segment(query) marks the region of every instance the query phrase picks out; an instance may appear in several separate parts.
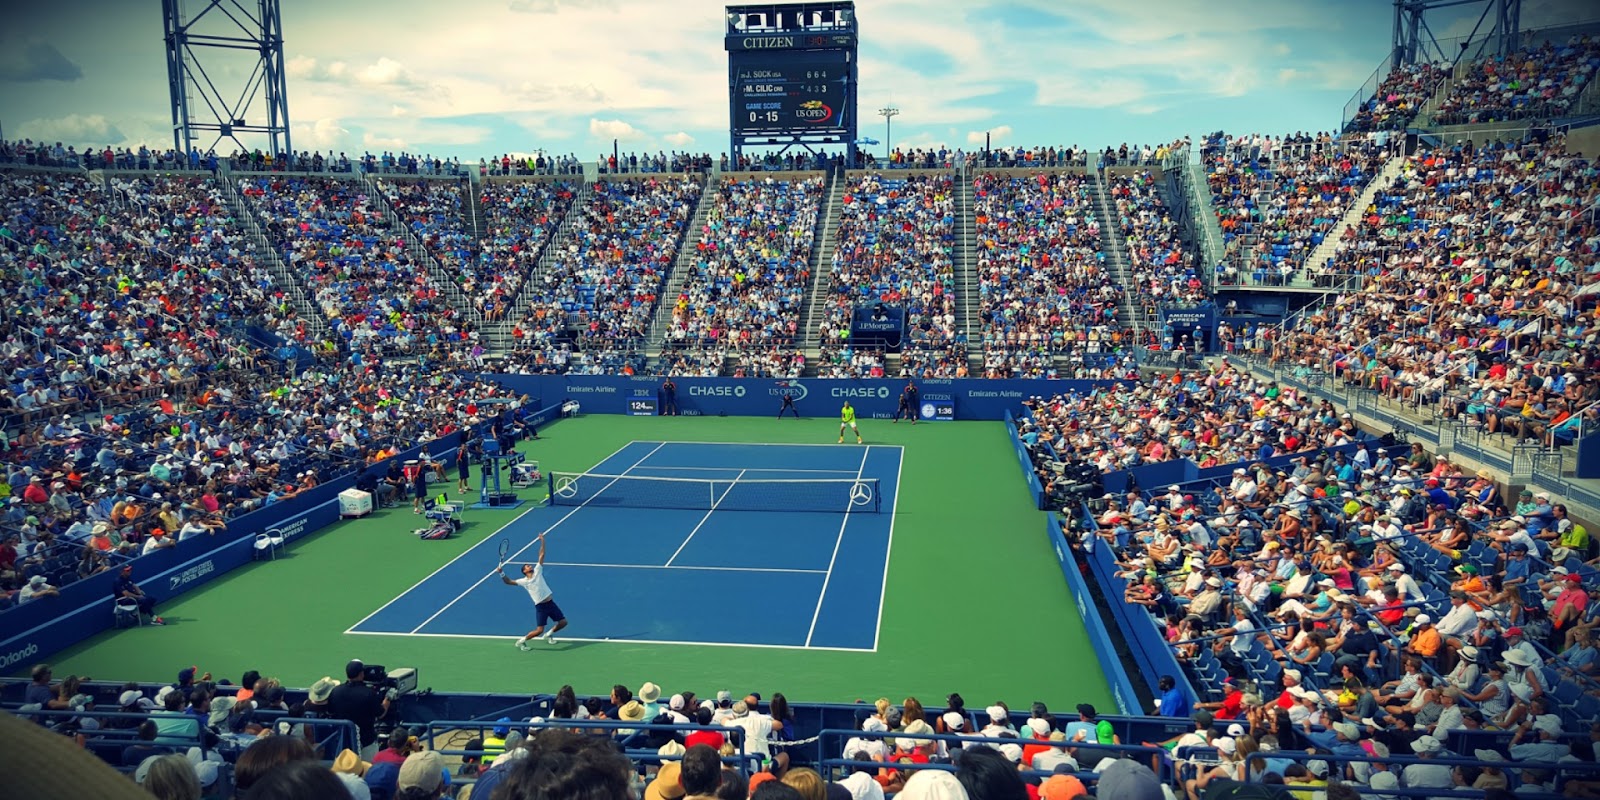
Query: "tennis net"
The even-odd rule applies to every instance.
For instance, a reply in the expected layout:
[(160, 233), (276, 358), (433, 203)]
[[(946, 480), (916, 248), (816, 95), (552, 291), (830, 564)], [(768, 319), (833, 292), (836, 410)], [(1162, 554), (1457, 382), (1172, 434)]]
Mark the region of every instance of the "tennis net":
[(879, 480), (875, 478), (768, 480), (675, 478), (551, 472), (549, 476), (550, 504), (564, 506), (578, 506), (791, 512), (879, 512), (881, 508)]

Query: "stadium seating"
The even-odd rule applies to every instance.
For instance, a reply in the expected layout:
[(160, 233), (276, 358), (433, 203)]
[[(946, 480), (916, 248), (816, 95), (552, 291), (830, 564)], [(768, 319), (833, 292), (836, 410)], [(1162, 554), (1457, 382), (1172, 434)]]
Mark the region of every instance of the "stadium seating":
[(411, 258), (402, 233), (390, 229), (379, 198), (371, 197), (360, 182), (288, 175), (280, 177), (239, 178), (239, 189), (292, 270), (304, 277), (311, 295), (339, 337), (356, 349), (404, 353), (436, 343), (463, 341), (469, 334), (459, 313), (443, 299), (442, 277)]
[(703, 185), (687, 177), (607, 180), (596, 183), (586, 203), (569, 213), (577, 215), (567, 236), (548, 245), (548, 266), (530, 288), (531, 306), (515, 328), (519, 335), (509, 364), (515, 371), (566, 372), (572, 369), (574, 357), (589, 374), (637, 373), (644, 368), (642, 345), (668, 272), (673, 266)]
[(1119, 219), (1119, 227), (1125, 241), (1133, 280), (1133, 295), (1141, 305), (1153, 312), (1163, 305), (1195, 306), (1209, 297), (1204, 280), (1198, 272), (1196, 254), (1182, 240), (1180, 226), (1170, 212), (1153, 175), (1147, 171), (1134, 176), (1122, 174), (1107, 178), (1107, 188)]
[(1404, 130), (1449, 74), (1449, 66), (1430, 63), (1397, 66), (1386, 75), (1377, 88), (1373, 97), (1363, 102), (1353, 117), (1346, 122), (1345, 131), (1349, 133), (1361, 133)]
[(1336, 139), (1327, 134), (1274, 137), (1255, 135), (1231, 137), (1219, 133), (1207, 139), (1202, 149), (1213, 205), (1230, 255), (1239, 261), (1238, 275), (1256, 285), (1285, 285), (1292, 282), (1313, 250), (1335, 226), (1394, 151), (1394, 144), (1382, 138), (1345, 137)]
[(1106, 270), (1100, 239), (1100, 223), (1095, 217), (1085, 176), (1057, 173), (1035, 173), (1022, 176), (982, 175), (975, 179), (974, 223), (978, 241), (978, 269), (985, 369), (987, 377), (1054, 376), (1054, 354), (1081, 351), (1120, 340), (1122, 333), (1116, 310), (1124, 291)]
[(1503, 58), (1487, 57), (1472, 62), (1466, 74), (1451, 83), (1447, 95), (1432, 112), (1432, 123), (1440, 125), (1475, 124), (1564, 116), (1592, 79), (1600, 62), (1600, 40), (1592, 35), (1573, 36), (1560, 44), (1546, 42), (1536, 48), (1511, 54)]
[(668, 347), (715, 346), (739, 352), (793, 345), (800, 327), (799, 313), (810, 281), (809, 257), (816, 232), (823, 182), (819, 177), (795, 180), (726, 178), (720, 185), (696, 241), (697, 250), (678, 291), (664, 342)]
[[(868, 174), (853, 179), (845, 188), (841, 217), (835, 237), (837, 245), (832, 258), (821, 340), (825, 346), (836, 347), (847, 343), (854, 308), (879, 303), (903, 308), (905, 315), (905, 334), (901, 345), (902, 361), (911, 360), (926, 377), (953, 377), (955, 364), (933, 355), (951, 347), (955, 338), (956, 300), (952, 251), (955, 243), (954, 182), (951, 177), (920, 175), (903, 178)], [(882, 367), (881, 355), (875, 361)]]

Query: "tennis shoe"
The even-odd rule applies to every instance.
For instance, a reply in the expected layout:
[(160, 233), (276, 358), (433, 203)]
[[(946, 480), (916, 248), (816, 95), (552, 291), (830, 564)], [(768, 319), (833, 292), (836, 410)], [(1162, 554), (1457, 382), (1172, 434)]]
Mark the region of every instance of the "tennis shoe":
[(552, 644), (556, 643), (553, 630), (545, 633), (542, 637), (547, 644)]
[(526, 652), (530, 651), (530, 650), (525, 639), (520, 639), (515, 642), (516, 648), (521, 651)]
[(842, 444), (844, 440), (843, 437), (840, 437), (838, 441), (838, 443)]

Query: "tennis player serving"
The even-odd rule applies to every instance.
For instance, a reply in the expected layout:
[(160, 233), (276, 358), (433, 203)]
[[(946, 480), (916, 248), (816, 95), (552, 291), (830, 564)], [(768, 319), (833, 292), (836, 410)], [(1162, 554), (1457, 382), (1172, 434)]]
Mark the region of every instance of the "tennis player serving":
[(849, 402), (846, 399), (841, 410), (841, 427), (838, 443), (844, 443), (844, 435), (847, 428), (856, 434), (858, 444), (863, 443), (856, 421), (856, 416), (855, 411)]
[(553, 600), (553, 594), (543, 575), (543, 564), (545, 557), (545, 538), (543, 534), (538, 537), (539, 553), (536, 564), (524, 564), (522, 568), (523, 578), (513, 580), (505, 575), (502, 566), (499, 570), (504, 584), (522, 586), (535, 602), (537, 627), (515, 642), (515, 646), (520, 650), (529, 651), (528, 641), (538, 637), (542, 634), (547, 643), (555, 643), (554, 634), (567, 626), (567, 620), (559, 607)]

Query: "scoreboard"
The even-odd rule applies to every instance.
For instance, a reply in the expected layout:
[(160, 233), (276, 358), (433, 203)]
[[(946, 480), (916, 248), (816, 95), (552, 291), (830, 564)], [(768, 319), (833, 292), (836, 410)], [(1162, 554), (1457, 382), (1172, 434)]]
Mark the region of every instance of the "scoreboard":
[(724, 46), (728, 53), (728, 81), (730, 152), (737, 162), (747, 146), (775, 147), (780, 154), (794, 147), (820, 160), (832, 152), (854, 160), (858, 138), (859, 29), (853, 0), (806, 0), (802, 2), (771, 2), (727, 6)]
[(736, 132), (784, 131), (802, 129), (817, 132), (841, 132), (847, 128), (849, 64), (847, 51), (787, 51), (748, 52), (736, 54), (731, 65), (734, 79), (732, 89), (733, 127)]

